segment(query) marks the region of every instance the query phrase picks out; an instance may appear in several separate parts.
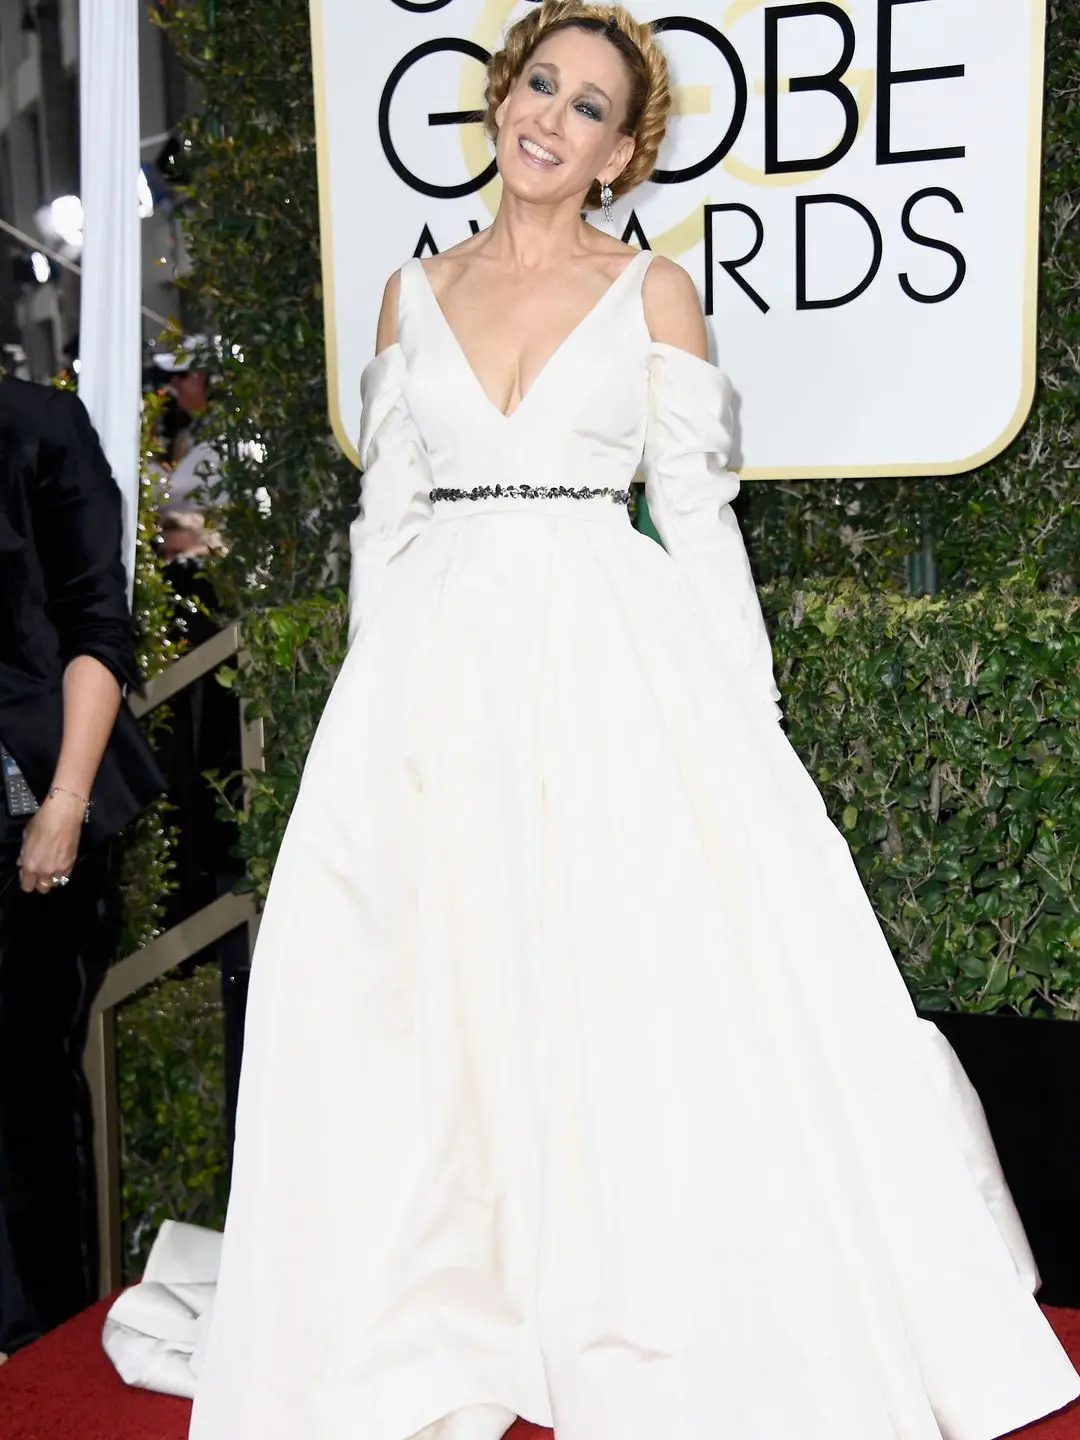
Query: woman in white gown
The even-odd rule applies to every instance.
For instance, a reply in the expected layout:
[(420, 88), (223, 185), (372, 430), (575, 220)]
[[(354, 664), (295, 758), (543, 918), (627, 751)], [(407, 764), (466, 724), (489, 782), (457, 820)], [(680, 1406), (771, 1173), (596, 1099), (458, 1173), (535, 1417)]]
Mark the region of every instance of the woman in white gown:
[[(697, 294), (680, 267), (628, 249), (580, 219), (602, 183), (627, 189), (652, 170), (669, 106), (665, 64), (650, 31), (617, 7), (546, 1), (515, 27), (492, 65), (488, 95), (505, 197), (493, 226), (442, 257), (408, 263), (388, 286), (376, 358), (363, 374), (363, 514), (353, 527), (352, 645), (313, 746), (265, 911), (253, 973), (233, 1185), (215, 1315), (191, 1422), (196, 1440), (497, 1440), (518, 1414), (575, 1440), (988, 1440), (1071, 1401), (1080, 1383), (1020, 1276), (943, 1108), (919, 1023), (840, 836), (780, 727), (768, 643), (731, 502), (727, 384), (709, 362)], [(665, 551), (630, 527), (624, 499), (639, 463)]]

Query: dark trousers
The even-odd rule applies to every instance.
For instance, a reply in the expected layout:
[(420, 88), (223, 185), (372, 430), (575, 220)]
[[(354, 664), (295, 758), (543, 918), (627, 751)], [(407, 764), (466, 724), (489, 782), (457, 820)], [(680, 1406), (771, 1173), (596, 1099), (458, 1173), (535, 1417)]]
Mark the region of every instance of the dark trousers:
[(22, 825), (7, 818), (0, 799), (0, 1351), (13, 1352), (95, 1301), (98, 1287), (98, 1243), (90, 1097), (82, 1066), (91, 1008), (118, 940), (119, 897), (114, 875), (114, 846), (109, 842), (80, 857), (68, 885), (45, 895), (21, 892), (16, 868)]

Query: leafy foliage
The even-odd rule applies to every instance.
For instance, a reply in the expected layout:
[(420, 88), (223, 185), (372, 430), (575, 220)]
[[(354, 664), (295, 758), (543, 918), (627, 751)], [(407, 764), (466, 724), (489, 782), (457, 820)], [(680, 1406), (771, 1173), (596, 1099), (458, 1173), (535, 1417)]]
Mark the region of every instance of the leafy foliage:
[[(189, 980), (164, 979), (120, 1008), (117, 1014), (117, 1068), (122, 1160), (122, 1212), (125, 1278), (133, 1278), (140, 1270), (161, 1219), (171, 1214), (216, 1216), (212, 1199), (222, 1186), (220, 1011), (214, 1017), (205, 975)], [(178, 602), (154, 546), (155, 514), (161, 499), (160, 451), (156, 440), (165, 397), (144, 396), (141, 424), (141, 473), (132, 612), (138, 637), (137, 658), (144, 681), (163, 673), (183, 652), (173, 622)], [(168, 801), (161, 797), (144, 810), (123, 834), (121, 862), (122, 930), (117, 959), (134, 953), (161, 932), (167, 898), (172, 889), (170, 853), (176, 840)], [(149, 711), (142, 724), (151, 742), (171, 723), (168, 705)], [(185, 1076), (185, 1067), (193, 1056), (197, 1062)]]
[(248, 720), (262, 719), (266, 725), (265, 770), (247, 775), (248, 803), (244, 811), (230, 806), (225, 789), (221, 789), (222, 800), (239, 827), (239, 852), (246, 864), (249, 885), (262, 898), (266, 895), (272, 869), (299, 784), (302, 768), (327, 697), (346, 653), (347, 609), (344, 595), (335, 593), (250, 617), (244, 628), (247, 650), (242, 672), (224, 671), (222, 681), (238, 687), (248, 699), (245, 712)]
[(1024, 588), (938, 600), (868, 593), (849, 582), (767, 592), (788, 732), (848, 840), (864, 882), (909, 985), (925, 1007), (986, 1011), (1012, 1008), (1022, 1014), (1080, 1019), (1080, 601)]
[(224, 1050), (218, 969), (212, 965), (166, 978), (134, 997), (118, 1011), (118, 1079), (122, 1119), (123, 1253), (125, 1279), (137, 1278), (163, 1219), (173, 1218), (214, 1227), (223, 1224), (227, 1194), (222, 1096), (224, 1089)]
[[(182, 648), (173, 632), (172, 618), (177, 601), (154, 547), (155, 515), (159, 502), (160, 481), (156, 467), (160, 457), (155, 438), (164, 403), (162, 396), (144, 396), (141, 424), (140, 490), (132, 610), (138, 638), (137, 658), (144, 681), (154, 678), (178, 658)], [(158, 934), (171, 885), (169, 856), (175, 833), (168, 822), (169, 805), (162, 797), (145, 809), (124, 833), (121, 872), (123, 903), (123, 925), (117, 958), (134, 953)], [(143, 727), (151, 741), (169, 722), (168, 706), (159, 706), (145, 717)]]
[(183, 226), (193, 270), (186, 287), (209, 335), (219, 338), (205, 430), (219, 436), (225, 459), (214, 500), (229, 546), (214, 579), (226, 613), (281, 604), (319, 592), (334, 580), (344, 558), (342, 540), (356, 509), (359, 481), (329, 430), (323, 347), (324, 336), (308, 6), (305, 0), (239, 0), (217, 7), (163, 0), (158, 13), (189, 70), (205, 89), (208, 109), (185, 126), (191, 178)]

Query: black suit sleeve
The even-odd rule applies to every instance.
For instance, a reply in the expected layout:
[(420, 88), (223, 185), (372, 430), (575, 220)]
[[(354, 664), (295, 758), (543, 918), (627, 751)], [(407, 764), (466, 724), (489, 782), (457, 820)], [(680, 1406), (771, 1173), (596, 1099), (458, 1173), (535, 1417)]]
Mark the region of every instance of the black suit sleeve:
[(137, 666), (122, 549), (122, 509), (120, 492), (84, 406), (73, 393), (57, 390), (52, 393), (41, 440), (38, 475), (34, 495), (35, 538), (44, 572), (49, 614), (59, 637), (63, 664), (81, 655), (90, 655), (106, 666), (122, 686), (142, 684)]

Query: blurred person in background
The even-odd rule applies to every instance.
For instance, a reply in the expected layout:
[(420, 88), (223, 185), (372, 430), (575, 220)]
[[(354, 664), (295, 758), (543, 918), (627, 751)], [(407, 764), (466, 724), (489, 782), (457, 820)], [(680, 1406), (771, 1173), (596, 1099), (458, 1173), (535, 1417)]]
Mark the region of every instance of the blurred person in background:
[[(167, 792), (176, 839), (171, 856), (173, 889), (166, 907), (166, 925), (176, 925), (236, 887), (244, 868), (233, 856), (237, 829), (222, 812), (221, 800), (205, 774), (214, 772), (223, 779), (240, 770), (240, 707), (236, 692), (220, 685), (216, 669), (200, 676), (170, 701), (170, 724), (158, 743), (158, 754), (167, 777)], [(187, 410), (165, 427), (172, 432), (174, 465), (161, 473), (165, 496), (157, 511), (157, 546), (166, 578), (176, 598), (174, 621), (176, 637), (193, 649), (211, 639), (221, 628), (211, 562), (224, 547), (219, 533), (208, 525), (204, 511), (216, 483), (221, 459), (212, 444), (194, 439)], [(219, 939), (187, 962), (190, 970), (215, 961), (220, 971), (225, 1071), (225, 1128), (227, 1161), (230, 1165), (250, 958), (245, 925)], [(178, 405), (192, 405), (199, 414), (205, 405), (206, 375), (180, 370), (168, 387)], [(166, 373), (169, 356), (155, 356), (155, 368)], [(231, 784), (229, 794), (239, 804), (238, 788)]]
[(168, 461), (180, 474), (173, 475), (181, 490), (191, 489), (184, 482), (183, 471), (216, 472), (219, 462), (218, 455), (211, 445), (199, 441), (197, 435), (200, 419), (207, 410), (210, 378), (204, 366), (204, 357), (212, 353), (206, 336), (185, 336), (174, 350), (154, 352), (147, 376), (154, 388), (166, 390), (171, 400), (162, 421), (162, 438)]
[(84, 406), (69, 393), (7, 377), (0, 380), (0, 739), (4, 784), (0, 806), (0, 1358), (20, 1348), (94, 1301), (98, 1291), (98, 1256), (91, 1106), (82, 1061), (91, 1007), (118, 942), (120, 913), (115, 840), (121, 829), (161, 792), (163, 781), (152, 752), (122, 698), (124, 687), (140, 684), (122, 552), (121, 497)]

